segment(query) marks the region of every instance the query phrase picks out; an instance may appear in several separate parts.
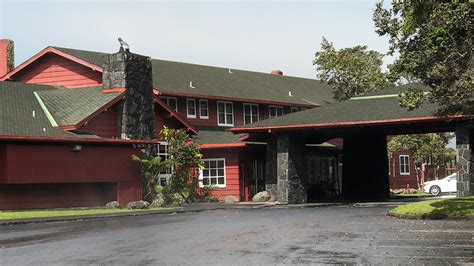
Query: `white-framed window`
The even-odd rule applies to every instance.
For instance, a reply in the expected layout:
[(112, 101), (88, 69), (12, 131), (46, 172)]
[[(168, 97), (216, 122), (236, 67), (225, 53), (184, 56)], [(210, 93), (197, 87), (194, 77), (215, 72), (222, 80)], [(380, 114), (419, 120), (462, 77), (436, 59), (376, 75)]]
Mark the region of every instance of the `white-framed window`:
[(298, 112), (299, 111), (298, 107), (291, 107), (291, 113)]
[(231, 102), (226, 102), (218, 101), (217, 104), (217, 114), (218, 126), (232, 126), (234, 125), (233, 118), (233, 103)]
[(257, 104), (244, 103), (243, 105), (244, 113), (244, 124), (248, 124), (252, 123), (260, 121), (259, 120), (259, 109)]
[(187, 106), (187, 117), (190, 118), (196, 118), (196, 100), (191, 98), (189, 98), (186, 100)]
[(218, 187), (226, 187), (226, 179), (225, 162), (225, 158), (219, 158), (215, 159), (203, 159), (204, 165), (200, 172), (200, 187), (210, 185)]
[(201, 119), (209, 119), (209, 111), (208, 100), (204, 99), (200, 99), (199, 102), (199, 114)]
[(275, 106), (269, 106), (269, 118), (273, 118), (275, 117), (282, 116), (283, 114), (283, 107)]
[(400, 175), (408, 175), (410, 174), (410, 170), (409, 155), (400, 155), (399, 157), (400, 171)]
[(178, 111), (177, 102), (177, 98), (175, 97), (165, 97), (163, 96), (159, 98), (162, 100), (167, 104), (170, 108), (176, 112)]
[[(160, 156), (162, 161), (166, 160), (169, 158), (168, 149), (168, 144), (164, 142), (160, 142), (157, 146), (158, 156)], [(162, 186), (166, 185), (166, 184), (172, 173), (172, 169), (171, 168), (167, 168), (167, 169), (159, 173), (158, 178), (158, 184)]]

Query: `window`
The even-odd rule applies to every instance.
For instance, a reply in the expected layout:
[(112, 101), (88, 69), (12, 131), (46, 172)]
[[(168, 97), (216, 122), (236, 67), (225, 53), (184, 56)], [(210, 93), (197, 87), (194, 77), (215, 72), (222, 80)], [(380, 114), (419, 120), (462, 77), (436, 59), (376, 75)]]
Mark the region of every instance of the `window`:
[(233, 106), (232, 102), (217, 102), (218, 123), (219, 126), (233, 126)]
[(201, 119), (209, 119), (208, 102), (207, 100), (202, 99), (200, 100), (199, 101), (199, 106), (200, 114), (199, 114)]
[(225, 159), (203, 159), (204, 167), (200, 173), (200, 186), (212, 185), (219, 187), (226, 187), (225, 166)]
[[(167, 168), (167, 169), (159, 173), (158, 178), (158, 183), (160, 186), (164, 186), (170, 177), (172, 173), (172, 169), (171, 168)], [(167, 160), (169, 156), (168, 153), (168, 145), (165, 143), (164, 142), (157, 144), (158, 148), (157, 146), (158, 153), (157, 155), (161, 157), (162, 161)]]
[(248, 124), (256, 122), (260, 121), (259, 120), (259, 114), (258, 105), (256, 104), (250, 104), (244, 103), (243, 108), (244, 106), (244, 124)]
[(269, 106), (269, 118), (273, 118), (275, 117), (282, 116), (283, 114), (283, 108), (281, 107), (273, 106)]
[(196, 100), (194, 99), (187, 99), (187, 117), (190, 118), (196, 118)]
[(298, 107), (291, 107), (291, 113), (298, 112)]
[(177, 106), (177, 98), (173, 97), (160, 97), (161, 100), (167, 104), (170, 108), (176, 112), (178, 111)]
[(399, 156), (400, 162), (400, 175), (409, 175), (410, 173), (409, 156), (407, 155), (401, 155)]

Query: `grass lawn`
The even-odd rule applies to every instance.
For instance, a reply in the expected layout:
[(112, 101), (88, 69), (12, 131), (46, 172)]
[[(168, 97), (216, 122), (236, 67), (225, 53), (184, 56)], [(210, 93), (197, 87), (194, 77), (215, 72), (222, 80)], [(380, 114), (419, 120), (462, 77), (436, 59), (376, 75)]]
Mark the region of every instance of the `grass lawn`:
[(433, 219), (456, 218), (474, 217), (474, 195), (469, 197), (453, 198), (448, 199), (430, 200), (407, 204), (396, 207), (389, 212), (389, 215), (402, 218), (414, 218)]
[(408, 194), (392, 194), (391, 193), (390, 198), (394, 199), (403, 198), (411, 198), (428, 197), (433, 197), (433, 195), (428, 193), (420, 192), (416, 192), (418, 193)]
[(132, 212), (142, 212), (151, 211), (168, 210), (172, 208), (161, 208), (139, 209), (130, 210), (128, 209), (105, 209), (95, 208), (97, 209), (89, 208), (84, 208), (82, 209), (52, 209), (42, 210), (20, 211), (0, 211), (0, 220), (20, 219), (35, 218), (61, 217), (68, 216), (92, 215), (97, 214), (123, 213)]

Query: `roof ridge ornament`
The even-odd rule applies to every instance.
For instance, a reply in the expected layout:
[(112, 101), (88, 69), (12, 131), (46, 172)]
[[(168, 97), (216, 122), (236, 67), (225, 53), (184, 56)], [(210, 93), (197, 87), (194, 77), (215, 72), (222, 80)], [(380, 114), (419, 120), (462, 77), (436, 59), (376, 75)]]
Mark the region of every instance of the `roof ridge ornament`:
[(129, 52), (129, 45), (124, 41), (123, 40), (121, 37), (118, 37), (118, 40), (120, 44), (120, 48), (119, 52)]

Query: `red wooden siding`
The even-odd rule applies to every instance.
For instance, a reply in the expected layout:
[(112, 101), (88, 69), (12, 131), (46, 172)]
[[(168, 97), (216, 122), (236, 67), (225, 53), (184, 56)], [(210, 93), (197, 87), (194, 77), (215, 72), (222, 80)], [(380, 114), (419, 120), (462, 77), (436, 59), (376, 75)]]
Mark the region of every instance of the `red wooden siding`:
[(87, 132), (101, 137), (108, 138), (112, 138), (117, 137), (118, 128), (117, 119), (117, 105), (115, 105), (104, 112), (95, 117), (89, 121), (83, 126), (78, 130), (80, 131)]
[(101, 85), (102, 79), (102, 74), (89, 68), (55, 54), (47, 54), (40, 58), (24, 69), (16, 74), (11, 79), (12, 81), (16, 81), (28, 83), (62, 86), (69, 88), (89, 87)]
[[(411, 151), (404, 149), (402, 150), (394, 151), (391, 155), (389, 162), (390, 172), (390, 178), (389, 176), (390, 184), (390, 188), (395, 189), (403, 188), (407, 188), (407, 184), (411, 188), (418, 189), (418, 185), (416, 173), (416, 168), (413, 160)], [(409, 167), (410, 171), (409, 175), (400, 175), (400, 155), (409, 155)]]
[[(28, 145), (4, 144), (6, 151), (6, 178), (3, 183), (17, 184), (34, 183), (67, 183), (90, 182), (114, 182), (133, 181), (140, 178), (140, 172), (139, 165), (131, 160), (131, 155), (136, 153), (136, 150), (131, 147), (123, 146), (90, 146), (82, 145), (81, 151), (73, 151), (71, 145), (52, 145), (48, 144), (40, 145)], [(25, 167), (25, 162), (28, 162), (28, 167)]]
[[(131, 160), (131, 155), (136, 153), (136, 149), (126, 146), (94, 146), (82, 145), (81, 151), (72, 151), (72, 145), (58, 145), (44, 144), (40, 145), (26, 144), (1, 144), (0, 149), (0, 164), (3, 174), (0, 179), (0, 209), (41, 208), (85, 206), (97, 206), (113, 200), (118, 200), (120, 204), (124, 205), (131, 201), (139, 200), (141, 196), (140, 173), (139, 165)], [(25, 168), (25, 162), (29, 164)]]
[(213, 159), (224, 158), (225, 160), (226, 188), (217, 188), (213, 191), (213, 195), (222, 201), (226, 195), (231, 195), (240, 198), (239, 186), (239, 182), (238, 149), (218, 149), (214, 150), (203, 150), (203, 159)]
[(99, 206), (103, 206), (108, 202), (116, 200), (117, 187), (115, 183), (65, 183), (63, 184), (0, 184), (0, 209), (6, 210), (11, 209), (55, 208), (70, 207)]
[(157, 137), (164, 126), (175, 129), (183, 128), (183, 124), (182, 124), (175, 118), (170, 116), (170, 113), (166, 110), (160, 105), (159, 104), (155, 104), (155, 133)]

